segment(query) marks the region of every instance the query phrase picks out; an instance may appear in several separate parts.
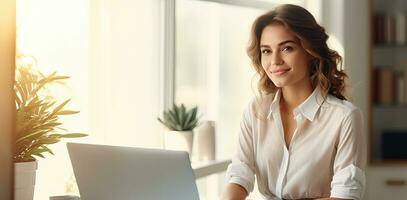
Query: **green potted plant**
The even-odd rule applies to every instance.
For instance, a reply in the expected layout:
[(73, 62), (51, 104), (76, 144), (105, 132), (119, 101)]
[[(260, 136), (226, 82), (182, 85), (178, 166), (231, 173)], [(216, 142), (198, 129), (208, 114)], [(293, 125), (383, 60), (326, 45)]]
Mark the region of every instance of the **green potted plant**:
[(165, 149), (187, 151), (190, 156), (192, 152), (193, 136), (193, 130), (198, 124), (197, 112), (198, 108), (196, 106), (190, 109), (188, 109), (182, 104), (178, 106), (174, 104), (173, 107), (163, 112), (163, 119), (159, 118), (158, 117), (158, 121), (162, 123), (168, 130), (164, 133), (165, 137)]
[(35, 182), (35, 175), (37, 167), (37, 157), (44, 158), (44, 153), (55, 154), (48, 146), (59, 142), (64, 138), (73, 138), (86, 136), (86, 134), (80, 133), (66, 133), (65, 129), (61, 128), (60, 115), (70, 115), (78, 113), (78, 111), (66, 110), (65, 106), (69, 103), (69, 99), (59, 103), (51, 96), (42, 93), (48, 85), (68, 79), (68, 76), (58, 76), (55, 72), (47, 76), (42, 75), (41, 73), (32, 69), (30, 64), (18, 64), (24, 56), (18, 55), (17, 60), (16, 75), (14, 87), (16, 115), (16, 134), (15, 149), (13, 157), (15, 164), (15, 200), (22, 200), (33, 199), (33, 195)]

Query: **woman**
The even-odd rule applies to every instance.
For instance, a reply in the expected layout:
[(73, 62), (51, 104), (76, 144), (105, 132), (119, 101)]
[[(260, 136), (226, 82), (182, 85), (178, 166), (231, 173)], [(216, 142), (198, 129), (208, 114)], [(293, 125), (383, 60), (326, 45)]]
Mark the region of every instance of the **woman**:
[(366, 159), (361, 111), (345, 99), (344, 93), (346, 73), (337, 69), (341, 64), (341, 57), (337, 52), (328, 48), (327, 43), (328, 36), (325, 31), (308, 11), (301, 7), (293, 5), (282, 5), (269, 12), (257, 18), (253, 25), (250, 45), (247, 51), (260, 78), (258, 85), (260, 96), (253, 99), (245, 111), (242, 118), (237, 153), (227, 171), (228, 183), (222, 195), (222, 199), (245, 199), (253, 189), (256, 175), (258, 188), (261, 194), (268, 199), (361, 199), (364, 191), (365, 183), (364, 171)]

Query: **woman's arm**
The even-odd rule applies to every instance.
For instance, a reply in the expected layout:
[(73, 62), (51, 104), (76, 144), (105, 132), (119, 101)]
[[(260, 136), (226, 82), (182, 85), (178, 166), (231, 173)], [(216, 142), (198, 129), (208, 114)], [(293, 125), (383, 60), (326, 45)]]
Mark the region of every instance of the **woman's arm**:
[(248, 195), (247, 191), (241, 186), (237, 184), (231, 183), (229, 183), (226, 185), (221, 197), (221, 200), (244, 200)]
[(333, 170), (334, 174), (331, 183), (331, 192), (330, 197), (333, 198), (333, 197), (347, 199), (353, 199), (358, 200), (362, 199), (366, 182), (364, 169), (366, 164), (366, 148), (365, 137), (363, 129), (363, 115), (360, 109), (354, 109), (347, 114), (341, 123), (341, 132), (338, 139), (337, 150), (333, 166)]
[(254, 111), (252, 106), (256, 102), (252, 101), (243, 113), (242, 118), (240, 125), (240, 130), (236, 154), (235, 155), (232, 160), (232, 163), (228, 167), (226, 172), (227, 182), (221, 197), (222, 200), (244, 200), (253, 189), (255, 181), (255, 160), (253, 138), (253, 132), (252, 125), (253, 121), (252, 117), (254, 117), (252, 113)]

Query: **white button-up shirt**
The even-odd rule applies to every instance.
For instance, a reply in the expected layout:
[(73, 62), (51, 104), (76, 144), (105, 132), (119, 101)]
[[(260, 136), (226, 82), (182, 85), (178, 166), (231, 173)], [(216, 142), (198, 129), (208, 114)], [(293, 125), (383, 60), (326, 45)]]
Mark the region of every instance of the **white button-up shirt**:
[(236, 154), (228, 168), (227, 173), (228, 182), (241, 185), (250, 193), (253, 189), (256, 175), (259, 192), (268, 199), (278, 198), (283, 199), (291, 199), (329, 197), (352, 199), (361, 199), (363, 195), (365, 186), (365, 175), (364, 171), (366, 160), (366, 148), (361, 111), (348, 101), (342, 100), (330, 95), (324, 100), (317, 89), (300, 105), (294, 109), (294, 115), (297, 125), (288, 148), (285, 143), (284, 134), (279, 108), (280, 90), (275, 95), (267, 95), (261, 99), (253, 99), (243, 114), (241, 124), (241, 130), (239, 134), (239, 141)]

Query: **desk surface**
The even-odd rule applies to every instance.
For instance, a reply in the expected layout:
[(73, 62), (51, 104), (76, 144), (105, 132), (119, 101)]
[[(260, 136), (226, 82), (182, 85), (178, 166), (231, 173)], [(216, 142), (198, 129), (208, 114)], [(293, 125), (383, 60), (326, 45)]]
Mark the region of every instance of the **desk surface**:
[(204, 161), (196, 162), (192, 162), (192, 164), (191, 164), (195, 174), (196, 179), (202, 178), (207, 176), (225, 171), (230, 163), (231, 163), (231, 160), (230, 159), (226, 159), (224, 160)]

